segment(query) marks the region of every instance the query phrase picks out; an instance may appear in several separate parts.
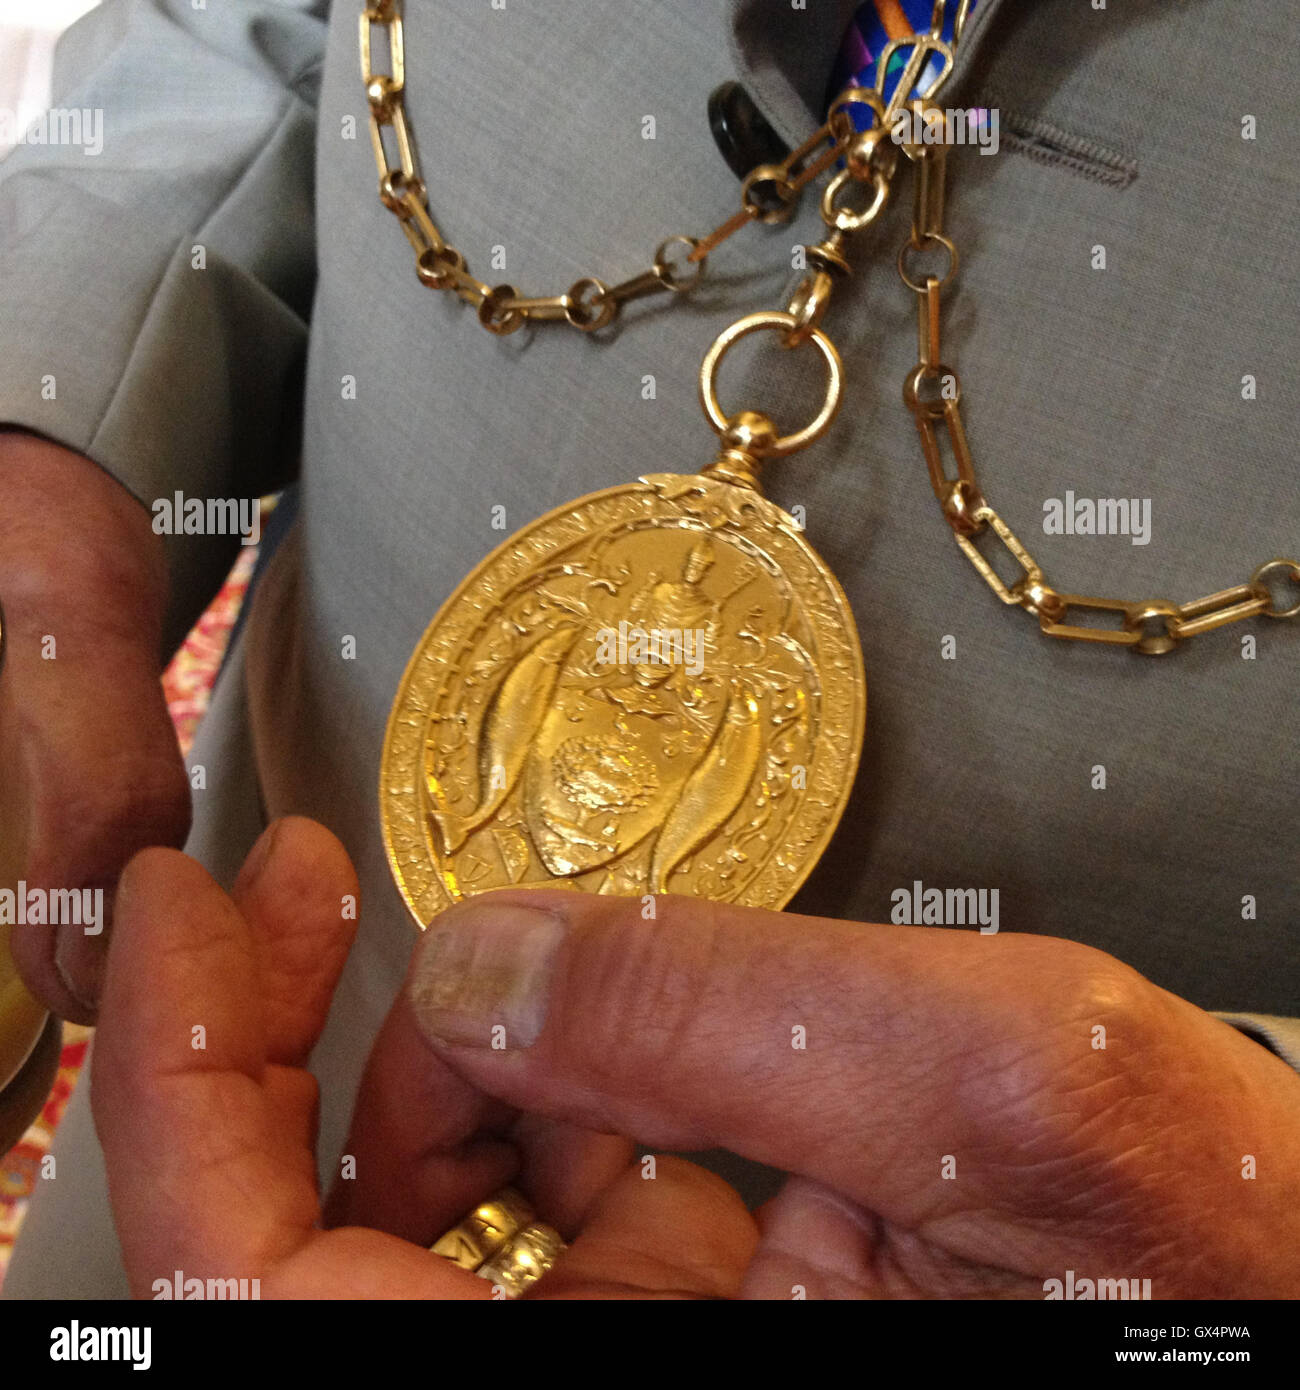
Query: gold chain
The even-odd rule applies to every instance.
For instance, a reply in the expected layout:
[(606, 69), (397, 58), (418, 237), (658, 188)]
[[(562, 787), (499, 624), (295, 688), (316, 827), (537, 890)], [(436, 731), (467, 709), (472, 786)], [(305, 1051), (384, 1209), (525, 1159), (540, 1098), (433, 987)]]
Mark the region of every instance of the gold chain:
[[(592, 276), (582, 277), (562, 294), (544, 297), (524, 297), (511, 285), (490, 286), (469, 272), (463, 254), (445, 240), (429, 213), (427, 193), (405, 109), (405, 62), (402, 0), (374, 0), (360, 15), (360, 63), (368, 103), (370, 136), (379, 177), (379, 196), (384, 206), (397, 217), (415, 253), (417, 276), (428, 287), (452, 291), (477, 308), (480, 323), (492, 333), (509, 334), (528, 321), (562, 320), (588, 333), (609, 325), (626, 302), (662, 292), (684, 292), (694, 287), (704, 274), (708, 253), (750, 222), (779, 223), (793, 215), (803, 188), (846, 154), (853, 142), (851, 123), (841, 110), (781, 163), (757, 165), (742, 182), (741, 209), (703, 238), (673, 235), (659, 245), (647, 270), (612, 286)], [(383, 32), (388, 46), (388, 72), (375, 71), (374, 37)], [(854, 215), (845, 210), (841, 219), (846, 228), (854, 223)]]
[[(792, 217), (803, 189), (841, 159), (844, 165), (823, 190), (820, 209), (829, 234), (804, 250), (810, 267), (783, 311), (753, 314), (728, 327), (705, 356), (700, 379), (701, 402), (724, 447), (714, 467), (741, 479), (754, 477), (759, 461), (804, 448), (829, 428), (842, 398), (842, 368), (836, 348), (819, 327), (837, 279), (851, 272), (845, 240), (875, 222), (888, 202), (901, 150), (915, 167), (913, 222), (897, 261), (900, 278), (918, 297), (918, 363), (904, 383), (904, 401), (914, 417), (934, 491), (959, 546), (1001, 600), (1037, 616), (1042, 631), (1053, 637), (1110, 644), (1151, 656), (1167, 653), (1186, 639), (1258, 614), (1283, 619), (1300, 617), (1300, 604), (1278, 607), (1267, 582), (1284, 574), (1300, 587), (1300, 561), (1279, 558), (1262, 563), (1245, 583), (1181, 605), (1164, 600), (1118, 600), (1059, 592), (1046, 583), (1044, 572), (980, 491), (962, 419), (960, 378), (941, 356), (941, 294), (957, 274), (958, 249), (943, 232), (947, 151), (943, 143), (895, 142), (892, 127), (905, 107), (914, 136), (944, 114), (933, 100), (952, 71), (970, 0), (957, 6), (953, 41), (942, 39), (946, 0), (935, 0), (931, 31), (894, 40), (880, 53), (876, 89), (847, 88), (830, 106), (825, 124), (780, 163), (758, 165), (743, 179), (740, 209), (703, 238), (673, 235), (659, 245), (648, 269), (612, 286), (590, 275), (559, 295), (528, 298), (508, 284), (491, 286), (471, 274), (461, 252), (447, 242), (432, 219), (404, 103), (405, 72), (402, 0), (371, 0), (360, 16), (360, 57), (381, 201), (397, 218), (414, 252), (417, 276), (427, 287), (452, 291), (477, 309), (480, 324), (495, 334), (513, 333), (527, 321), (563, 321), (586, 333), (608, 326), (626, 302), (661, 292), (685, 293), (700, 282), (711, 251), (751, 222), (777, 223)], [(780, 437), (768, 416), (748, 410), (729, 416), (718, 403), (715, 378), (723, 355), (738, 338), (770, 327), (789, 350), (810, 342), (820, 350), (830, 371), (826, 400), (811, 425)], [(1007, 585), (976, 546), (974, 538), (992, 532), (1024, 572)], [(945, 273), (918, 278), (910, 271), (913, 257), (938, 248), (947, 258)], [(1120, 614), (1120, 627), (1090, 626), (1068, 621), (1074, 610)], [(908, 55), (890, 102), (883, 101), (884, 78), (899, 51)], [(372, 40), (378, 31), (387, 39), (389, 71), (375, 71)], [(874, 123), (858, 132), (847, 112), (853, 104), (870, 108)], [(958, 476), (947, 477), (940, 445), (940, 429), (946, 430)], [(923, 93), (912, 95), (927, 64), (937, 58), (938, 72)], [(861, 206), (854, 206), (854, 189), (863, 189)]]
[[(905, 144), (903, 149), (916, 166), (914, 208), (911, 232), (898, 253), (898, 270), (903, 282), (917, 295), (919, 362), (905, 380), (902, 397), (914, 416), (934, 492), (959, 546), (1000, 599), (1037, 617), (1042, 631), (1052, 637), (1122, 646), (1142, 655), (1166, 655), (1184, 640), (1259, 614), (1282, 619), (1300, 617), (1300, 601), (1287, 609), (1278, 608), (1266, 581), (1285, 575), (1300, 586), (1300, 562), (1278, 558), (1261, 564), (1246, 583), (1180, 605), (1166, 600), (1122, 600), (1059, 592), (1046, 583), (1044, 572), (998, 513), (986, 501), (979, 484), (961, 414), (962, 385), (955, 369), (944, 362), (941, 347), (941, 297), (957, 271), (957, 249), (943, 231), (947, 149), (941, 143)], [(976, 547), (974, 537), (991, 532), (1024, 572), (1008, 586)], [(910, 268), (912, 257), (940, 248), (948, 261), (942, 276), (915, 277)], [(1120, 627), (1093, 626), (1070, 620), (1075, 612), (1120, 614)], [(956, 465), (956, 477), (947, 476), (940, 444), (940, 430), (945, 430)], [(943, 113), (927, 102), (920, 119), (943, 120)]]

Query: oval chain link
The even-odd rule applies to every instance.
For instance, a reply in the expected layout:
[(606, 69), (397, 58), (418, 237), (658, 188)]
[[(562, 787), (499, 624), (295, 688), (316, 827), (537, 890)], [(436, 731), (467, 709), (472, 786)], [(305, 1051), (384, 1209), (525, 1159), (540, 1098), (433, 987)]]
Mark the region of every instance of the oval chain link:
[[(957, 247), (943, 232), (947, 148), (943, 144), (905, 145), (904, 150), (915, 166), (912, 228), (898, 255), (898, 272), (904, 284), (918, 296), (918, 362), (903, 384), (904, 403), (914, 417), (934, 492), (959, 546), (996, 595), (1006, 604), (1020, 606), (1038, 619), (1042, 633), (1055, 638), (1120, 646), (1142, 655), (1166, 655), (1187, 639), (1260, 614), (1282, 620), (1300, 617), (1300, 562), (1278, 557), (1259, 566), (1246, 583), (1180, 605), (1167, 600), (1112, 599), (1061, 592), (1047, 583), (1044, 572), (1000, 515), (984, 500), (961, 415), (962, 391), (957, 371), (944, 363), (941, 344), (941, 296), (957, 272)], [(1023, 573), (1007, 584), (975, 543), (975, 537), (991, 533)], [(947, 263), (942, 277), (930, 274), (922, 279), (912, 268), (913, 259), (934, 246), (944, 248)], [(1278, 606), (1268, 583), (1284, 575), (1297, 590), (1297, 600), (1288, 607)], [(941, 437), (946, 432), (957, 476), (947, 474)], [(925, 100), (909, 103), (921, 120), (933, 105)], [(1116, 615), (1118, 627), (1088, 620), (1088, 615)]]
[[(468, 271), (464, 256), (446, 241), (429, 212), (427, 193), (405, 109), (405, 38), (402, 0), (370, 0), (361, 13), (359, 41), (361, 70), (368, 106), (369, 133), (378, 174), (380, 200), (397, 218), (414, 252), (418, 278), (430, 288), (453, 291), (477, 309), (479, 321), (490, 333), (511, 334), (528, 321), (563, 321), (584, 332), (593, 332), (611, 323), (626, 302), (656, 294), (689, 292), (702, 278), (709, 253), (750, 222), (781, 222), (793, 215), (803, 189), (845, 155), (856, 135), (840, 117), (844, 105), (837, 105), (823, 126), (779, 164), (759, 165), (744, 179), (740, 210), (702, 238), (680, 235), (670, 237), (657, 248), (649, 269), (612, 286), (594, 277), (584, 277), (563, 294), (541, 297), (523, 296), (511, 285), (491, 286)], [(382, 35), (387, 44), (388, 71), (379, 70), (376, 37)], [(878, 187), (867, 220), (873, 220), (888, 194)], [(816, 324), (804, 322), (799, 330), (803, 342)], [(841, 218), (848, 224), (862, 216), (842, 209)]]

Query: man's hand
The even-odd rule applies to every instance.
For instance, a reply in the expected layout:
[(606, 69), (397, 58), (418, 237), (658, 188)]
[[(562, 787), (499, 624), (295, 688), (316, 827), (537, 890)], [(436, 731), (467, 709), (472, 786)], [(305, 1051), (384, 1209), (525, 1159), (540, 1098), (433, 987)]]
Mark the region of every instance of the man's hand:
[(322, 1224), (314, 1155), (317, 1093), (305, 1061), (319, 1035), (351, 941), (357, 882), (343, 849), (329, 832), (307, 820), (274, 823), (252, 850), (230, 899), (195, 862), (171, 850), (145, 850), (123, 873), (101, 1017), (92, 1055), (92, 1105), (108, 1168), (110, 1194), (132, 1291), (148, 1298), (156, 1280), (258, 1278), (261, 1298), (491, 1298), (492, 1287), (425, 1248), (501, 1184), (518, 1181), (552, 1226), (608, 1250), (610, 1268), (594, 1292), (622, 1296), (720, 1296), (732, 1293), (756, 1236), (742, 1202), (721, 1180), (688, 1163), (663, 1160), (658, 1182), (641, 1182), (628, 1141), (516, 1112), (476, 1092), (428, 1051), (404, 1002), (393, 1009), (375, 1054), (347, 1152), (355, 1162), (356, 1180), (341, 1180)]
[[(148, 514), (127, 491), (88, 459), (34, 435), (0, 429), (0, 595), (6, 630), (4, 668), (0, 675), (0, 886), (48, 890), (103, 888), (106, 916), (121, 867), (143, 845), (183, 843), (189, 821), (188, 783), (158, 680), (166, 579), (161, 539), (152, 532)], [(11, 951), (29, 989), (59, 1015), (84, 1023), (94, 1020), (110, 926), (93, 936), (79, 926), (16, 925), (11, 940)]]
[[(742, 1281), (743, 1297), (789, 1299), (798, 1285), (811, 1297), (1043, 1297), (1049, 1279), (1150, 1279), (1152, 1298), (1300, 1297), (1300, 1076), (1256, 1043), (1099, 951), (1058, 938), (843, 923), (663, 896), (648, 922), (638, 901), (546, 890), (493, 893), (444, 914), (421, 944), (409, 985), (418, 1015), (441, 1060), (482, 1093), (528, 1110), (673, 1149), (725, 1148), (793, 1174), (783, 1191), (757, 1214), (762, 1237)], [(578, 1243), (546, 1280), (553, 1295), (589, 1277)], [(503, 1026), (507, 1051), (491, 1047), (492, 1026)]]
[[(1300, 1078), (1256, 1044), (1097, 951), (1057, 939), (852, 924), (662, 897), (647, 921), (640, 902), (549, 889), (495, 893), (448, 911), (420, 940), (407, 983), (372, 1052), (347, 1149), (356, 1166), (320, 1210), (313, 1157), (316, 1089), (303, 1063), (322, 1026), (351, 932), (340, 905), (356, 886), (341, 846), (309, 821), (275, 825), (254, 851), (231, 901), (184, 855), (148, 850), (126, 870), (95, 1056), (92, 1096), (128, 1271), (141, 1296), (161, 1277), (261, 1278), (263, 1296), (489, 1297), (489, 1286), (429, 1254), (426, 1247), (501, 1184), (515, 1181), (573, 1244), (534, 1292), (541, 1297), (883, 1297), (1043, 1297), (1048, 1279), (1149, 1279), (1155, 1297), (1296, 1297), (1300, 1287)], [(792, 1173), (784, 1191), (753, 1218), (722, 1181), (684, 1160), (660, 1156), (650, 1177), (620, 1133), (672, 1150), (722, 1146)]]

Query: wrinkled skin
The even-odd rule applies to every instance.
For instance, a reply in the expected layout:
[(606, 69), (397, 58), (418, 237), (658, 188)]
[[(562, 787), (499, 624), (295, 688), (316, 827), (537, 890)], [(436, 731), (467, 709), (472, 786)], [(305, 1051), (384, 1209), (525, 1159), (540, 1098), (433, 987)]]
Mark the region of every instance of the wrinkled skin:
[[(20, 431), (0, 429), (0, 599), (5, 609), (6, 647), (0, 689), (0, 886), (51, 889), (102, 888), (108, 913), (120, 871), (134, 853), (145, 846), (183, 844), (190, 821), (189, 785), (159, 681), (167, 582), (163, 549), (145, 508), (90, 460), (47, 440)], [(28, 989), (59, 1016), (87, 1024), (94, 1020), (112, 921), (92, 937), (73, 924), (57, 932), (43, 923), (15, 925), (9, 946)]]
[[(323, 1025), (355, 924), (339, 908), (357, 885), (345, 851), (323, 827), (293, 818), (269, 828), (228, 898), (196, 863), (170, 850), (145, 850), (124, 872), (93, 1066), (92, 1096), (129, 1276), (138, 1296), (179, 1268), (189, 1277), (259, 1277), (266, 1297), (489, 1298), (491, 1286), (429, 1254), (427, 1246), (502, 1183), (515, 1182), (572, 1244), (531, 1296), (554, 1298), (974, 1297), (1043, 1298), (1045, 1281), (1065, 1274), (1151, 1279), (1153, 1297), (1297, 1297), (1300, 1284), (1300, 1077), (1254, 1042), (1100, 952), (1058, 939), (849, 924), (661, 897), (653, 922), (635, 901), (542, 890), (478, 898), (506, 923), (511, 904), (541, 908), (566, 919), (543, 1028), (533, 1045), (505, 1051), (436, 1042), (404, 992), (373, 1048), (346, 1150), (356, 1167), (322, 1205), (313, 1153), (317, 1091), (304, 1063)], [(624, 1135), (670, 1150), (723, 1146), (794, 1174), (775, 1199), (753, 1216), (722, 1180), (685, 1160), (661, 1156), (649, 1181)], [(462, 931), (470, 919), (457, 907), (435, 925)], [(1245, 1154), (1254, 1155), (1258, 1177), (1242, 1179)], [(794, 1027), (806, 1029), (806, 1050), (790, 1046)]]

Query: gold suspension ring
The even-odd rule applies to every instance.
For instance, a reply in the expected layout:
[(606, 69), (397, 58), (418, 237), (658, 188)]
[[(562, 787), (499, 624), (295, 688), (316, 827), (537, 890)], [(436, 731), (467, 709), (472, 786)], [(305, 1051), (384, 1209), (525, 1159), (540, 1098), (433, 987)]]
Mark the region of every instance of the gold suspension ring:
[[(1251, 578), (1252, 585), (1263, 589), (1266, 579), (1279, 572), (1287, 574), (1296, 585), (1300, 587), (1300, 563), (1290, 559), (1280, 558), (1265, 563), (1254, 572)], [(1300, 615), (1300, 601), (1285, 609), (1277, 609), (1270, 593), (1268, 605), (1263, 611), (1270, 617), (1284, 619), (1292, 619)]]
[(783, 343), (796, 331), (804, 335), (798, 340), (810, 342), (819, 350), (828, 369), (828, 383), (825, 398), (819, 411), (811, 422), (798, 431), (777, 438), (763, 450), (763, 457), (784, 457), (808, 446), (824, 434), (837, 414), (842, 400), (843, 370), (839, 353), (831, 340), (819, 329), (801, 324), (794, 314), (780, 311), (763, 311), (746, 316), (733, 323), (718, 336), (702, 360), (699, 382), (701, 403), (712, 427), (719, 435), (726, 432), (733, 417), (722, 410), (717, 396), (716, 378), (722, 359), (733, 345), (741, 339), (761, 330), (780, 330)]

